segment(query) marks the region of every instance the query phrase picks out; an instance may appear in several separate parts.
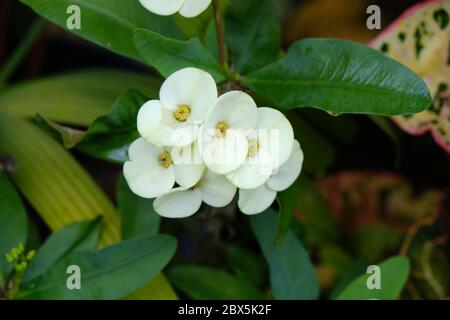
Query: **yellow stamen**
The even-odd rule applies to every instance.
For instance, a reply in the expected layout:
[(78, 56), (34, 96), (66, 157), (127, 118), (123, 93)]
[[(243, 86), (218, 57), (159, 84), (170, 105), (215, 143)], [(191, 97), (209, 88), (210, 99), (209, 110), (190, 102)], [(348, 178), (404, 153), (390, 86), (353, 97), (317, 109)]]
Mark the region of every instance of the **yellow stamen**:
[(215, 128), (217, 137), (225, 137), (228, 129), (229, 127), (227, 123), (222, 121), (218, 123), (217, 124)]
[(249, 157), (253, 157), (257, 155), (259, 149), (259, 145), (257, 140), (255, 139), (253, 139), (249, 141), (248, 154)]
[(162, 167), (167, 169), (168, 168), (172, 165), (173, 162), (170, 153), (166, 152), (162, 153), (158, 156), (158, 161), (159, 163)]
[(180, 105), (174, 112), (174, 116), (177, 121), (182, 122), (186, 121), (190, 114), (191, 110), (189, 106), (185, 105)]

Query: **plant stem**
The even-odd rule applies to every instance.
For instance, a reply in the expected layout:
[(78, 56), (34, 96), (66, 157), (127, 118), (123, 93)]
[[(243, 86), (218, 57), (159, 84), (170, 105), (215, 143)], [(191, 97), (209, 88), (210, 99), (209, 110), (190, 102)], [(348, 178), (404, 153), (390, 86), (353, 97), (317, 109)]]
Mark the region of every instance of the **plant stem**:
[(45, 23), (44, 19), (38, 18), (33, 24), (27, 34), (24, 40), (22, 41), (3, 67), (0, 72), (0, 88), (5, 85), (8, 80), (13, 74), (23, 59), (26, 55), (36, 39), (43, 27)]
[(214, 17), (215, 23), (216, 35), (218, 47), (219, 55), (219, 59), (220, 65), (224, 68), (226, 68), (226, 61), (225, 42), (223, 26), (222, 21), (222, 17), (220, 4), (220, 0), (213, 0)]

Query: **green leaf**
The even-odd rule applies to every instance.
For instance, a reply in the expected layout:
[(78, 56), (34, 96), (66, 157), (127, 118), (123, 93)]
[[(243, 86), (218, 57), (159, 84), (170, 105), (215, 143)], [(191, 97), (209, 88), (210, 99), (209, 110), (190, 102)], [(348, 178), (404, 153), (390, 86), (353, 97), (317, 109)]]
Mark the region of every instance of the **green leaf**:
[(77, 251), (87, 250), (92, 251), (97, 247), (99, 241), (101, 228), (101, 218), (90, 221), (86, 221), (69, 224), (51, 235), (46, 241), (38, 250), (35, 256), (27, 268), (23, 281), (26, 283), (45, 273), (51, 266), (66, 257)]
[(269, 265), (271, 286), (275, 300), (313, 300), (319, 298), (319, 286), (313, 265), (310, 260), (308, 253), (300, 242), (291, 231), (287, 232), (284, 241), (279, 244), (274, 244), (273, 240), (277, 231), (277, 213), (270, 209), (263, 213), (250, 218), (252, 228), (262, 250), (263, 254)]
[[(184, 35), (179, 25), (170, 17), (164, 17), (153, 14), (148, 11), (137, 1), (85, 0), (21, 0), (21, 2), (29, 6), (38, 14), (42, 16), (66, 30), (73, 32), (74, 34), (104, 47), (116, 53), (135, 59), (140, 60), (133, 43), (133, 33), (135, 29), (142, 28), (153, 30), (171, 37), (180, 38), (184, 38)], [(81, 17), (81, 22), (80, 29), (68, 30), (67, 23), (71, 18), (72, 14), (67, 13), (68, 8), (73, 5), (77, 5), (80, 9)]]
[(261, 292), (249, 282), (244, 279), (239, 279), (228, 273), (210, 268), (191, 265), (173, 267), (168, 273), (168, 277), (177, 288), (185, 293), (193, 299), (206, 300), (254, 300), (263, 298)]
[[(25, 285), (19, 294), (18, 299), (46, 299), (71, 300), (75, 299), (92, 300), (108, 300), (121, 298), (143, 285), (161, 271), (174, 255), (176, 248), (176, 240), (169, 236), (158, 235), (150, 237), (130, 240), (113, 245), (97, 253), (86, 251), (77, 252), (55, 264), (46, 273)], [(68, 290), (65, 284), (68, 278), (67, 267), (72, 265), (78, 265), (81, 271), (81, 290)]]
[(226, 40), (234, 61), (235, 61), (235, 71), (241, 74), (246, 74), (262, 67), (275, 60), (281, 48), (281, 29), (276, 10), (273, 0), (232, 0), (225, 18)]
[(160, 226), (161, 218), (153, 209), (153, 199), (144, 199), (134, 194), (130, 189), (123, 176), (119, 176), (117, 188), (117, 196), (118, 208), (121, 218), (122, 223), (121, 228), (122, 239), (129, 239), (133, 238), (153, 235), (157, 234)]
[(256, 256), (251, 252), (247, 250), (237, 246), (231, 245), (227, 245), (226, 250), (227, 260), (235, 275), (241, 279), (247, 279), (256, 285), (256, 286), (261, 287), (264, 283), (265, 275), (266, 271), (264, 267), (264, 262), (260, 258)]
[(20, 243), (25, 244), (28, 230), (28, 223), (25, 209), (21, 199), (12, 184), (4, 173), (0, 172), (0, 288), (5, 286), (9, 274), (11, 270), (11, 266), (6, 259), (6, 254), (13, 248), (20, 244)]
[(279, 244), (284, 239), (290, 228), (296, 206), (296, 200), (298, 196), (299, 190), (299, 186), (297, 182), (296, 182), (286, 190), (277, 194), (277, 199), (279, 206), (278, 230), (275, 239), (275, 243)]
[(141, 29), (135, 31), (134, 38), (135, 45), (143, 60), (149, 65), (154, 67), (166, 78), (173, 73), (183, 68), (190, 67), (196, 67), (210, 73), (217, 82), (224, 80), (224, 76), (218, 63), (204, 47), (197, 38), (193, 38), (187, 41), (180, 41), (168, 38), (148, 30)]
[[(20, 164), (13, 175), (14, 182), (28, 201), (50, 228), (55, 231), (70, 223), (82, 220), (89, 220), (101, 215), (105, 221), (101, 239), (101, 245), (108, 245), (120, 241), (120, 225), (116, 210), (111, 202), (82, 167), (75, 160), (71, 154), (35, 125), (6, 113), (0, 113), (0, 154), (12, 155)], [(174, 299), (176, 296), (164, 276), (159, 275), (132, 297), (136, 299)], [(77, 106), (79, 114), (81, 106)]]
[(334, 162), (336, 155), (336, 151), (331, 143), (319, 133), (309, 124), (293, 111), (288, 111), (286, 115), (293, 126), (296, 139), (300, 142), (303, 151), (305, 155), (303, 166), (303, 170), (316, 176), (321, 176), (325, 174), (327, 170)]
[(161, 81), (150, 76), (134, 72), (109, 69), (99, 70), (94, 70), (74, 72), (31, 81), (16, 85), (0, 93), (0, 110), (23, 117), (32, 118), (37, 114), (41, 114), (54, 121), (81, 126), (89, 126), (96, 119), (109, 111), (119, 95), (123, 94), (128, 89), (135, 89), (147, 96), (152, 97), (157, 97)]
[(432, 104), (430, 94), (423, 80), (401, 64), (366, 46), (345, 40), (307, 39), (294, 43), (283, 59), (254, 72), (243, 78), (243, 84), (252, 89), (279, 107), (284, 108), (293, 108), (309, 106), (336, 113), (357, 113), (389, 115), (411, 114), (425, 110)]
[(379, 289), (368, 289), (367, 283), (372, 281), (368, 277), (372, 277), (376, 274), (372, 273), (363, 274), (351, 283), (338, 295), (337, 300), (366, 300), (370, 299), (385, 300), (393, 300), (397, 298), (401, 292), (408, 278), (410, 270), (410, 265), (409, 258), (398, 256), (388, 259), (379, 265), (380, 270), (381, 288)]
[(148, 99), (140, 93), (134, 90), (129, 90), (117, 99), (109, 113), (95, 120), (86, 132), (59, 125), (39, 115), (36, 116), (36, 122), (53, 136), (63, 141), (65, 147), (70, 149), (75, 147), (79, 150), (87, 154), (100, 159), (121, 163), (129, 159), (127, 153), (130, 144), (139, 137), (136, 124), (137, 115), (140, 108)]

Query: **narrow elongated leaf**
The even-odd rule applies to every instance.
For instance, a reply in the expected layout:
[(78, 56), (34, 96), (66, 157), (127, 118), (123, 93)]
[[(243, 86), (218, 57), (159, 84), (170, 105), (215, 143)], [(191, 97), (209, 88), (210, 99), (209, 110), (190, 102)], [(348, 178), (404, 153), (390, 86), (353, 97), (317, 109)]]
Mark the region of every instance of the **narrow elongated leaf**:
[(281, 46), (281, 28), (278, 19), (277, 11), (273, 0), (232, 0), (227, 11), (225, 18), (226, 40), (234, 61), (236, 71), (241, 74), (245, 74), (254, 70), (258, 69), (275, 60)]
[(86, 250), (93, 251), (97, 247), (100, 236), (101, 226), (101, 219), (96, 219), (92, 221), (77, 222), (66, 226), (52, 234), (39, 249), (27, 269), (23, 279), (24, 283), (30, 281), (44, 273), (54, 264), (73, 253), (73, 252)]
[[(97, 253), (86, 251), (77, 252), (53, 265), (47, 273), (24, 285), (18, 299), (57, 299), (61, 300), (70, 299), (118, 299), (143, 285), (161, 271), (174, 255), (176, 248), (176, 240), (169, 236), (158, 235), (150, 237), (130, 240), (113, 245)], [(81, 290), (70, 290), (64, 285), (68, 279), (67, 266), (75, 265), (80, 268), (81, 276)]]
[(87, 154), (100, 159), (121, 163), (128, 160), (127, 150), (130, 144), (139, 137), (136, 124), (137, 115), (140, 107), (149, 99), (137, 91), (131, 89), (119, 97), (108, 114), (97, 119), (93, 123), (86, 132), (60, 125), (39, 115), (36, 116), (36, 122), (58, 140), (62, 141), (65, 147), (70, 149), (75, 147), (79, 150)]
[(7, 280), (8, 275), (11, 270), (11, 266), (6, 260), (5, 255), (13, 248), (22, 243), (24, 245), (27, 237), (27, 215), (21, 199), (7, 176), (0, 171), (0, 287), (4, 287)]
[[(112, 204), (91, 178), (66, 150), (50, 137), (33, 124), (5, 113), (0, 113), (0, 153), (13, 156), (18, 162), (18, 169), (13, 176), (14, 181), (22, 193), (52, 230), (58, 230), (67, 224), (82, 220), (90, 220), (102, 214), (105, 223), (100, 244), (107, 245), (120, 241), (120, 227), (116, 211)], [(137, 295), (132, 296), (136, 299), (173, 299), (177, 297), (165, 278), (160, 274), (150, 283), (141, 289)]]
[(271, 286), (273, 293), (275, 299), (285, 300), (310, 300), (319, 298), (319, 287), (314, 268), (309, 258), (308, 253), (300, 242), (291, 231), (287, 233), (284, 240), (279, 244), (274, 244), (274, 240), (277, 230), (277, 213), (270, 209), (263, 213), (251, 217), (251, 225), (264, 255), (269, 265)]
[[(107, 0), (20, 0), (25, 4), (29, 6), (38, 14), (65, 29), (81, 37), (91, 41), (112, 51), (138, 60), (139, 56), (134, 48), (132, 37), (134, 30), (138, 28), (147, 28), (167, 35), (171, 37), (184, 38), (184, 33), (173, 19), (156, 15), (151, 13), (147, 10), (137, 1)], [(80, 28), (73, 28), (69, 29), (69, 26), (74, 24), (77, 20), (77, 12), (79, 15)], [(74, 9), (76, 5), (80, 10)]]
[(117, 190), (117, 197), (118, 207), (122, 222), (121, 227), (122, 239), (130, 239), (132, 238), (153, 235), (157, 234), (161, 221), (161, 217), (153, 210), (153, 199), (145, 199), (133, 194), (123, 176), (121, 176), (118, 181)]
[[(338, 295), (337, 300), (365, 300), (369, 299), (386, 300), (393, 300), (397, 298), (404, 286), (409, 275), (410, 267), (409, 258), (397, 256), (389, 259), (379, 265), (379, 272), (375, 271), (372, 271), (362, 275), (352, 282)], [(368, 283), (373, 284), (377, 275), (380, 279), (380, 289), (369, 289)]]
[(278, 243), (282, 242), (284, 238), (288, 232), (290, 228), (293, 217), (296, 204), (296, 200), (298, 195), (299, 189), (298, 183), (294, 183), (293, 185), (286, 190), (277, 194), (277, 199), (279, 206), (278, 231), (274, 242)]
[(243, 80), (243, 84), (249, 87), (279, 107), (286, 108), (292, 108), (310, 106), (336, 113), (358, 113), (388, 115), (411, 114), (425, 110), (432, 104), (430, 94), (423, 80), (401, 64), (368, 47), (353, 42), (341, 40), (313, 39), (306, 39), (294, 43), (283, 59), (248, 75)]
[(239, 279), (228, 273), (210, 268), (198, 266), (178, 266), (168, 271), (168, 275), (170, 279), (177, 288), (185, 293), (192, 298), (196, 299), (215, 300), (245, 300), (262, 299), (262, 294), (251, 283), (244, 279)]
[(211, 74), (217, 83), (224, 79), (221, 69), (218, 63), (204, 47), (197, 38), (193, 38), (187, 41), (180, 41), (168, 38), (154, 32), (147, 30), (141, 29), (135, 31), (134, 38), (134, 43), (143, 60), (149, 65), (154, 67), (165, 77), (167, 77), (176, 71), (188, 67), (195, 67), (203, 70)]
[(109, 111), (119, 95), (123, 94), (127, 89), (135, 89), (149, 97), (157, 96), (161, 80), (140, 73), (110, 69), (82, 71), (49, 77), (19, 84), (8, 89), (0, 94), (0, 111), (31, 118), (38, 113), (54, 121), (81, 126), (89, 126), (96, 119)]

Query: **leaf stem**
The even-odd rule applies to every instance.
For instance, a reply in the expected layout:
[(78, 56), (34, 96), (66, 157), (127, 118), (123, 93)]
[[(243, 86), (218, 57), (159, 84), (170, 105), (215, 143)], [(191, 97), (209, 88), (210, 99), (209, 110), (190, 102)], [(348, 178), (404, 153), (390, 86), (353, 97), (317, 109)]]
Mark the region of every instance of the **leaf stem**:
[(24, 40), (22, 41), (3, 67), (0, 72), (0, 88), (4, 86), (20, 64), (23, 59), (26, 55), (44, 26), (45, 22), (43, 19), (39, 18), (33, 23)]
[(224, 68), (226, 68), (226, 57), (225, 44), (224, 31), (222, 22), (222, 18), (220, 0), (213, 0), (214, 19), (215, 23), (216, 35), (218, 47), (219, 55), (219, 59), (220, 65)]

